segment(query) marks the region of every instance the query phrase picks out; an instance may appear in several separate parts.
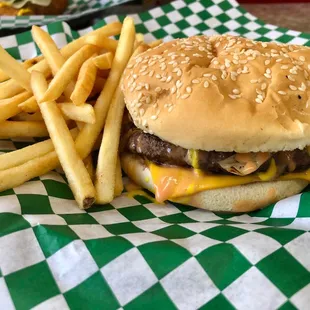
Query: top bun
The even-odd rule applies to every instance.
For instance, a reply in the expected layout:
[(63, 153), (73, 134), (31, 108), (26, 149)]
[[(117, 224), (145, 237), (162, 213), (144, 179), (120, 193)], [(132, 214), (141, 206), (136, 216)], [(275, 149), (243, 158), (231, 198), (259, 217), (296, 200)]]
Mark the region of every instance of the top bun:
[(196, 36), (189, 38), (176, 40), (162, 44), (139, 55), (130, 61), (125, 71), (122, 86), (127, 107), (136, 126), (149, 133), (154, 134), (162, 139), (187, 149), (196, 149), (208, 151), (239, 152), (277, 151), (301, 149), (310, 144), (310, 83), (309, 79), (310, 63), (310, 48), (302, 46), (257, 42), (245, 38), (230, 36)]

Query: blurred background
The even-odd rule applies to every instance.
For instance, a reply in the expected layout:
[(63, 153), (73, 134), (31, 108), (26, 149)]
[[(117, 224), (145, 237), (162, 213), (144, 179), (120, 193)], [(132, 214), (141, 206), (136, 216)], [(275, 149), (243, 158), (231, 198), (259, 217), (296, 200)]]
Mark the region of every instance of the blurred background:
[[(310, 33), (310, 0), (300, 1), (296, 0), (237, 0), (246, 10), (264, 21), (278, 26), (300, 31)], [(122, 12), (134, 13), (143, 11), (152, 7), (170, 2), (167, 0), (146, 0), (142, 1), (134, 1), (123, 5), (118, 8), (116, 7), (104, 12), (104, 15), (116, 14)]]
[[(246, 10), (265, 22), (293, 30), (310, 33), (310, 0), (305, 0), (301, 1), (297, 0), (236, 0)], [(168, 0), (134, 0), (124, 4), (99, 11), (83, 17), (69, 20), (67, 21), (71, 28), (75, 30), (83, 29), (94, 24), (97, 21), (106, 16), (115, 15), (124, 15), (132, 13), (139, 13), (172, 1)], [(2, 29), (0, 28), (0, 37), (25, 31), (28, 29), (13, 27), (15, 28)]]

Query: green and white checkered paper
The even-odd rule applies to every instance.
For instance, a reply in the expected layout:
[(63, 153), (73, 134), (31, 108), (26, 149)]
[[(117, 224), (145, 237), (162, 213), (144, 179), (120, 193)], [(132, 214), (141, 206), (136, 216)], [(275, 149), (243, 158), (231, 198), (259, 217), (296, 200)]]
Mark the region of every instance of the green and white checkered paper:
[[(288, 198), (260, 211), (239, 215), (216, 214), (177, 204), (157, 205), (141, 196), (130, 198), (125, 193), (110, 204), (82, 211), (77, 208), (70, 190), (63, 176), (55, 171), (0, 195), (0, 309), (187, 309), (310, 309), (310, 192)], [(148, 40), (163, 37), (167, 40), (200, 33), (211, 34), (227, 32), (265, 41), (274, 40), (299, 44), (310, 44), (310, 35), (265, 24), (246, 12), (233, 1), (219, 0), (195, 2), (190, 0), (175, 2), (135, 16), (137, 31), (145, 33)], [(15, 57), (24, 59), (34, 56), (36, 49), (29, 33), (0, 39), (1, 44)], [(60, 46), (79, 35), (71, 31), (65, 23), (56, 23), (46, 27)], [(12, 141), (0, 141), (0, 150), (7, 151), (25, 146), (32, 141), (16, 139)], [(113, 15), (93, 27), (96, 28), (119, 18)]]
[(56, 16), (42, 16), (44, 15), (36, 16), (35, 15), (29, 16), (0, 16), (0, 29), (7, 28), (19, 28), (28, 27), (32, 25), (41, 25), (51, 23), (57, 21), (63, 21), (82, 17), (95, 12), (117, 5), (130, 1), (131, 0), (69, 0), (69, 4), (67, 9), (62, 15)]

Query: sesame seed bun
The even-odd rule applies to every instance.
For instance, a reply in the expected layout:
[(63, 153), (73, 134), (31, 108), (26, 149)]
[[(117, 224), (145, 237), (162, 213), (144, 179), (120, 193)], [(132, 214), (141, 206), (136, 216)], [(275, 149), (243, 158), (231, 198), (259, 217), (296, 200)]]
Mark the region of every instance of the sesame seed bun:
[(309, 79), (310, 61), (310, 48), (296, 45), (281, 45), (274, 43), (255, 42), (244, 38), (229, 36), (198, 36), (164, 43), (139, 55), (130, 61), (125, 71), (122, 86), (127, 107), (136, 126), (147, 132), (155, 135), (164, 140), (187, 149), (196, 149), (208, 151), (239, 152), (271, 152), (287, 150), (301, 149), (310, 144), (310, 83)]
[[(28, 11), (24, 11), (22, 15), (61, 15), (66, 9), (68, 5), (68, 0), (52, 0), (51, 4), (50, 5), (46, 7), (30, 3), (28, 3), (22, 8), (27, 10)], [(0, 15), (11, 16), (16, 16), (21, 12), (20, 9), (17, 9), (13, 7), (6, 5), (2, 7), (1, 8), (1, 4), (6, 4), (5, 2), (1, 1), (0, 2)]]
[[(239, 186), (229, 187), (199, 192), (195, 194), (177, 199), (173, 201), (203, 209), (220, 212), (232, 212), (236, 213), (241, 212), (248, 212), (263, 208), (275, 202), (290, 196), (300, 193), (308, 184), (308, 182), (303, 180), (290, 180), (286, 181), (278, 181), (255, 183)], [(149, 168), (146, 166), (142, 157), (124, 152), (121, 157), (122, 166), (127, 175), (136, 183), (154, 193), (154, 186)]]

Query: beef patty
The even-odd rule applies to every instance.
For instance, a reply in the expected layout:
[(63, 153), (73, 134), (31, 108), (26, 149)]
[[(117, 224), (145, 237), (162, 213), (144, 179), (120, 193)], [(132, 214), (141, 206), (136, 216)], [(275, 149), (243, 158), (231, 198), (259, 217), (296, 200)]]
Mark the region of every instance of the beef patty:
[[(184, 167), (192, 167), (192, 162), (189, 155), (189, 150), (183, 148), (162, 140), (156, 136), (146, 133), (139, 129), (131, 125), (127, 125), (124, 131), (126, 132), (121, 145), (122, 151), (128, 151), (135, 154), (138, 154), (155, 163), (163, 165), (170, 165)], [(303, 171), (310, 167), (310, 157), (307, 150), (301, 150), (297, 149), (293, 151), (285, 151), (272, 153), (272, 157), (275, 159), (278, 169), (278, 173), (281, 174), (285, 172), (299, 171)], [(219, 162), (235, 154), (234, 152), (199, 151), (197, 160), (199, 168), (205, 171), (220, 174), (230, 174), (220, 166)], [(269, 160), (258, 169), (258, 171), (265, 171), (269, 166)]]

